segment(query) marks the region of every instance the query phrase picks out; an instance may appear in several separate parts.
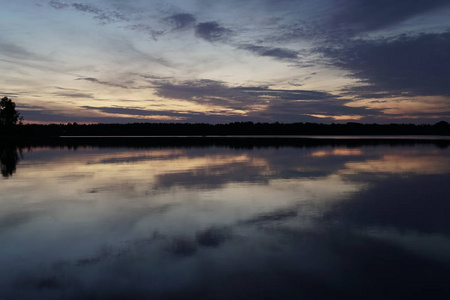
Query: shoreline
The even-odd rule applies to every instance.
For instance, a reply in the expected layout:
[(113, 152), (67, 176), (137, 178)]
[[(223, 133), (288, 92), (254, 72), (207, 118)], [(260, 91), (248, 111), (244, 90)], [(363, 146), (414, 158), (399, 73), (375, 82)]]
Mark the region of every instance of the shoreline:
[(45, 146), (90, 147), (167, 147), (198, 146), (203, 147), (222, 146), (251, 148), (254, 147), (303, 147), (326, 146), (345, 146), (350, 147), (365, 146), (388, 145), (396, 146), (417, 145), (434, 145), (445, 148), (450, 146), (450, 136), (411, 136), (407, 135), (397, 136), (373, 136), (369, 135), (361, 136), (336, 136), (319, 136), (315, 135), (307, 136), (291, 136), (287, 135), (269, 136), (257, 135), (259, 136), (233, 135), (231, 136), (221, 135), (219, 136), (6, 136), (0, 137), (1, 145), (23, 147)]

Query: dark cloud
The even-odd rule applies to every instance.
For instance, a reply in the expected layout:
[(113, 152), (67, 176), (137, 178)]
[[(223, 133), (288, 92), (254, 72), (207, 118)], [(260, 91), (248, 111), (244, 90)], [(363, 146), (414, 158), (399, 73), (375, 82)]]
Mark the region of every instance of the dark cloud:
[(157, 80), (167, 80), (171, 79), (171, 77), (163, 76), (152, 75), (144, 74), (139, 74), (139, 76), (146, 79)]
[(225, 40), (229, 37), (232, 31), (220, 25), (219, 23), (215, 22), (203, 22), (205, 23), (200, 23), (196, 25), (196, 27), (195, 31), (197, 36), (210, 42), (213, 42)]
[(51, 123), (65, 123), (69, 122), (88, 123), (132, 123), (143, 120), (136, 117), (110, 116), (107, 117), (99, 115), (89, 116), (83, 116), (82, 114), (83, 112), (79, 109), (75, 111), (71, 114), (63, 114), (58, 111), (54, 111), (48, 108), (36, 108), (38, 107), (30, 109), (20, 109), (20, 113), (24, 118), (26, 122), (39, 121), (43, 121)]
[(31, 105), (25, 104), (20, 104), (19, 102), (18, 107), (19, 107), (23, 109), (30, 109), (30, 110), (34, 109), (41, 110), (45, 109), (44, 107), (40, 106)]
[(449, 6), (449, 1), (445, 0), (433, 0), (421, 1), (399, 0), (394, 1), (386, 0), (360, 0), (358, 1), (348, 0), (337, 2), (329, 26), (335, 28), (347, 28), (353, 33), (376, 30), (388, 27), (399, 23), (417, 15), (445, 6)]
[[(116, 119), (120, 118), (120, 116), (123, 116), (119, 123), (142, 121), (143, 117), (153, 116), (160, 117), (164, 122), (164, 120), (172, 122), (178, 120), (185, 122), (214, 123), (223, 123), (239, 121), (244, 121), (245, 117), (237, 115), (228, 115), (227, 112), (217, 112), (211, 111), (207, 113), (191, 112), (180, 112), (172, 110), (148, 110), (139, 108), (119, 107), (107, 107), (85, 106), (81, 106), (84, 109), (103, 112), (117, 115)], [(113, 117), (106, 117), (105, 120), (112, 118)], [(96, 119), (99, 120), (100, 116)]]
[(264, 56), (273, 57), (278, 59), (287, 60), (297, 59), (298, 57), (298, 51), (282, 48), (276, 48), (268, 47), (253, 45), (243, 45), (238, 48), (249, 51), (255, 54), (260, 56)]
[(277, 100), (294, 100), (292, 101), (304, 100), (313, 101), (318, 100), (333, 99), (337, 97), (329, 93), (325, 92), (309, 90), (291, 90), (275, 89), (271, 89), (267, 87), (238, 87), (232, 89), (255, 97), (271, 97)]
[[(181, 99), (203, 104), (208, 104), (217, 105), (225, 107), (239, 107), (241, 101), (236, 98), (237, 94), (223, 82), (210, 80), (192, 80), (190, 81), (186, 81), (173, 83), (168, 81), (159, 82), (155, 82), (156, 94), (164, 98)], [(246, 105), (250, 105), (255, 102), (253, 101), (245, 103)]]
[(9, 96), (9, 98), (14, 97), (16, 97), (22, 93), (18, 92), (13, 93), (9, 92), (0, 92), (0, 97)]
[(334, 122), (336, 117), (347, 116), (359, 116), (363, 117), (376, 116), (381, 114), (380, 110), (367, 108), (368, 107), (356, 107), (348, 106), (346, 105), (352, 101), (347, 100), (329, 99), (331, 100), (311, 101), (281, 102), (273, 102), (263, 111), (258, 112), (258, 115), (275, 121), (292, 122), (310, 122), (329, 123)]
[[(350, 100), (341, 98), (326, 92), (307, 90), (294, 90), (272, 89), (263, 86), (259, 87), (231, 87), (220, 81), (206, 80), (191, 80), (193, 81), (174, 82), (164, 81), (160, 82), (156, 81), (153, 82), (157, 95), (165, 98), (180, 99), (202, 104), (219, 106), (232, 109), (247, 110), (251, 118), (271, 120), (286, 120), (299, 122), (308, 121), (315, 121), (322, 120), (308, 115), (323, 115), (331, 117), (328, 121), (333, 121), (332, 117), (343, 115), (360, 115), (365, 116), (380, 113), (375, 109), (370, 109), (363, 107), (353, 107), (347, 106)], [(265, 109), (254, 110), (255, 105), (265, 105)]]
[(288, 219), (296, 218), (298, 216), (298, 212), (295, 210), (281, 210), (277, 211), (273, 211), (265, 214), (262, 214), (248, 220), (243, 221), (244, 224), (248, 224), (265, 225), (269, 224), (273, 225), (273, 223), (284, 221)]
[[(135, 108), (115, 107), (106, 107), (84, 106), (74, 110), (72, 114), (63, 113), (53, 110), (48, 107), (41, 107), (35, 106), (19, 105), (19, 111), (24, 118), (26, 122), (39, 121), (43, 121), (51, 123), (65, 123), (69, 122), (88, 123), (133, 123), (147, 121), (149, 120), (144, 118), (150, 116), (155, 116), (159, 117), (158, 122), (174, 122), (178, 121), (182, 122), (203, 123), (219, 123), (240, 122), (248, 120), (246, 116), (238, 115), (230, 115), (225, 112), (221, 114), (214, 112), (205, 113), (193, 112), (177, 112), (169, 110), (144, 110)], [(101, 114), (91, 114), (85, 117), (83, 110), (88, 110), (92, 112), (101, 112), (110, 113), (110, 116), (105, 116)], [(266, 121), (268, 120), (256, 117), (252, 121)]]
[[(396, 90), (386, 91), (383, 87), (379, 86), (371, 85), (362, 85), (358, 86), (354, 86), (346, 87), (341, 90), (342, 91), (341, 95), (348, 96), (355, 96), (361, 99), (368, 99), (366, 98), (375, 99), (380, 99), (398, 97), (413, 97), (414, 94), (404, 91)], [(405, 102), (405, 99), (401, 100)], [(394, 101), (399, 101), (398, 99)]]
[[(450, 42), (450, 32), (436, 34), (423, 34), (416, 36), (403, 36), (393, 39), (369, 40), (357, 40), (347, 42), (340, 47), (324, 48), (319, 50), (331, 59), (331, 63), (343, 69), (351, 72), (351, 76), (367, 84), (363, 93), (385, 93), (401, 95), (441, 95), (450, 96)], [(362, 91), (359, 86), (352, 90), (357, 94)]]
[(179, 30), (193, 27), (195, 25), (196, 19), (193, 15), (185, 13), (180, 13), (182, 14), (175, 14), (169, 17), (165, 18), (165, 21), (169, 23), (173, 28), (173, 30)]
[(93, 98), (92, 94), (81, 93), (77, 93), (75, 92), (73, 93), (54, 93), (54, 95), (59, 96), (71, 98)]
[[(349, 0), (344, 0), (340, 1), (330, 2), (331, 7), (325, 12), (319, 13), (313, 18), (306, 20), (302, 14), (295, 18), (277, 18), (272, 25), (275, 29), (276, 34), (272, 34), (263, 40), (267, 43), (274, 43), (298, 41), (310, 41), (330, 46), (335, 45), (356, 37), (361, 37), (370, 32), (384, 29), (393, 28), (398, 25), (415, 17), (421, 16), (431, 12), (446, 9), (450, 9), (450, 2), (446, 0), (416, 1), (404, 0), (395, 1), (383, 0), (363, 0), (359, 1)], [(411, 28), (411, 31), (417, 32), (417, 28)]]
[(239, 106), (256, 104), (276, 100), (320, 100), (334, 98), (336, 97), (326, 92), (306, 90), (292, 90), (272, 89), (263, 86), (259, 87), (231, 87), (221, 81), (207, 80), (194, 80), (178, 82), (173, 83), (168, 81), (158, 82), (154, 82), (157, 94), (162, 97), (169, 98), (189, 100), (201, 103), (223, 104), (227, 104), (239, 103)]

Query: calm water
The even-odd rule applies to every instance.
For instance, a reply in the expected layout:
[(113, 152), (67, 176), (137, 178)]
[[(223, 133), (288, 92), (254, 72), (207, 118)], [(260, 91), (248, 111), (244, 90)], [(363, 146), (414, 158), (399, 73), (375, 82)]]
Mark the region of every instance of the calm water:
[(75, 149), (42, 147), (28, 149), (2, 148), (2, 175), (0, 181), (0, 299), (342, 299), (346, 298), (371, 299), (447, 298), (450, 294), (450, 149), (431, 145), (401, 146), (381, 146), (270, 147), (247, 149), (235, 149), (227, 147), (80, 148)]

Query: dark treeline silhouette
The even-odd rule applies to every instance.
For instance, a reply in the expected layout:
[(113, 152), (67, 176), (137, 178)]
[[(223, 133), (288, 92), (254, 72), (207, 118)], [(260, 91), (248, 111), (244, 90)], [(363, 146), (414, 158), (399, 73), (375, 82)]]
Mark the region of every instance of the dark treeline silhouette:
[(223, 124), (191, 123), (141, 123), (119, 124), (79, 124), (75, 123), (42, 125), (27, 125), (0, 127), (0, 134), (6, 135), (69, 136), (180, 136), (235, 135), (450, 135), (450, 123), (442, 121), (433, 125), (427, 124), (418, 125), (412, 124), (365, 124), (353, 122), (342, 124), (298, 123), (266, 123), (238, 122)]

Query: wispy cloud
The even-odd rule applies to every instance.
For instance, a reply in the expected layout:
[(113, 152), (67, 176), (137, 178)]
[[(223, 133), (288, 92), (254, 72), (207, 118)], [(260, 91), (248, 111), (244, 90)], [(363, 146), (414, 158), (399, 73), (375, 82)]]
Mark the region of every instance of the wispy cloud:
[(175, 14), (165, 18), (164, 20), (171, 26), (173, 30), (180, 30), (194, 27), (196, 22), (196, 18), (192, 14), (182, 13), (178, 13), (180, 14)]
[(297, 59), (298, 57), (299, 52), (297, 51), (284, 48), (273, 47), (269, 47), (247, 44), (239, 46), (239, 49), (241, 49), (249, 51), (259, 56), (264, 56), (271, 57), (282, 60), (290, 60)]
[(48, 61), (52, 60), (50, 58), (37, 54), (31, 51), (24, 47), (23, 47), (11, 42), (4, 42), (0, 40), (0, 58), (4, 57), (17, 60), (31, 60)]
[(94, 98), (92, 94), (82, 93), (72, 92), (74, 93), (67, 92), (65, 93), (54, 93), (54, 95), (63, 97), (72, 98), (79, 98), (90, 99)]
[(70, 8), (72, 8), (78, 11), (94, 15), (94, 18), (100, 22), (100, 24), (107, 24), (119, 22), (128, 22), (130, 19), (118, 11), (101, 9), (95, 6), (90, 4), (78, 3), (73, 3), (69, 4), (57, 1), (50, 1), (49, 4), (52, 8), (59, 10)]
[(130, 88), (129, 87), (125, 85), (106, 81), (102, 81), (96, 78), (88, 77), (84, 77), (86, 78), (77, 78), (76, 80), (88, 81), (94, 83), (102, 85), (104, 85), (112, 87), (116, 87), (126, 89)]
[(69, 4), (64, 3), (57, 1), (50, 1), (49, 4), (52, 8), (57, 9), (64, 9), (69, 7)]

